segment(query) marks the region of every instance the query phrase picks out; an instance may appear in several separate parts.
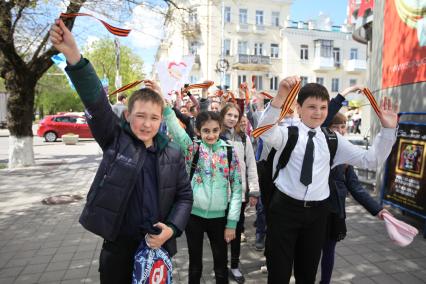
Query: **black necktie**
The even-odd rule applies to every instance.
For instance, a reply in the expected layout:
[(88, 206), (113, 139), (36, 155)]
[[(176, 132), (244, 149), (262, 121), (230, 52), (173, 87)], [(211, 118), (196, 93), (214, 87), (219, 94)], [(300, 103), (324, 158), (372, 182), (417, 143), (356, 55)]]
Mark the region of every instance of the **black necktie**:
[(315, 136), (316, 132), (312, 130), (311, 129), (308, 133), (309, 138), (308, 139), (307, 143), (304, 157), (302, 166), (301, 175), (300, 179), (301, 183), (307, 186), (312, 183), (312, 174), (313, 162), (314, 146), (313, 137)]

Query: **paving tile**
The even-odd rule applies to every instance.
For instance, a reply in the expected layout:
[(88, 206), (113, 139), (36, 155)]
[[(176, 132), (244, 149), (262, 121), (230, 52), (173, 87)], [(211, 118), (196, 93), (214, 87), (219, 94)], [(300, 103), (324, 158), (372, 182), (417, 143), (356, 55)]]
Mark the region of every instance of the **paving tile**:
[(55, 262), (52, 262), (47, 266), (45, 271), (53, 271), (62, 270), (66, 270), (68, 269), (70, 265), (70, 261), (59, 261)]
[(52, 282), (59, 283), (60, 281), (63, 277), (66, 271), (64, 270), (60, 270), (56, 271), (45, 271), (41, 276), (39, 280), (40, 283), (47, 283)]
[(72, 269), (67, 270), (65, 275), (63, 279), (65, 280), (74, 279), (79, 279), (84, 278), (87, 276), (89, 269), (87, 266), (86, 268), (82, 268)]
[(401, 282), (394, 278), (389, 275), (381, 274), (383, 275), (372, 276), (371, 278), (375, 283), (382, 284), (386, 283), (387, 284), (393, 284), (406, 283), (410, 283), (408, 282)]
[(15, 282), (13, 283), (16, 284), (26, 284), (39, 283), (39, 279), (41, 275), (41, 273), (36, 273), (34, 274), (22, 274), (17, 277)]
[(27, 274), (42, 273), (45, 269), (47, 267), (47, 263), (42, 263), (44, 264), (39, 264), (27, 265), (22, 272), (22, 274)]

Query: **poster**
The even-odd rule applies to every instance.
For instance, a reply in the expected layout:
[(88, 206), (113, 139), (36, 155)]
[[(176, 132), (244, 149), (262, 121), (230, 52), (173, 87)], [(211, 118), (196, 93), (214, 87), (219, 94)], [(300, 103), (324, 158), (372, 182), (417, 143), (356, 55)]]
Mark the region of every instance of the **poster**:
[(188, 56), (179, 61), (180, 60), (174, 61), (169, 60), (165, 61), (161, 61), (156, 64), (156, 67), (162, 91), (166, 99), (170, 99), (172, 92), (179, 90), (184, 86), (184, 84), (189, 82), (188, 77), (193, 65), (194, 61), (194, 56)]
[(409, 0), (390, 0), (385, 1), (384, 16), (384, 44), (382, 50), (382, 88), (387, 88), (405, 84), (426, 81), (426, 0), (419, 0), (415, 1)]
[(383, 196), (384, 200), (401, 206), (415, 212), (420, 215), (426, 216), (426, 175), (425, 171), (426, 165), (426, 124), (403, 122), (399, 126), (398, 137), (388, 162), (388, 171), (384, 186), (384, 192)]

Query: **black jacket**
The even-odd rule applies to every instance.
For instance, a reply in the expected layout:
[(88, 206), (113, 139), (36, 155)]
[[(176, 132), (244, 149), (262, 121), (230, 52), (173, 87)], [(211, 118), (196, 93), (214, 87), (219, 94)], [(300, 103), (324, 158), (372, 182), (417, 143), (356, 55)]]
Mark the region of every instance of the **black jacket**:
[[(118, 119), (112, 111), (106, 95), (98, 78), (91, 64), (85, 58), (75, 65), (66, 67), (66, 70), (85, 106), (87, 119), (93, 135), (103, 151), (103, 157), (87, 197), (87, 201), (80, 218), (80, 223), (88, 230), (108, 240), (113, 241), (117, 238), (130, 196), (135, 187), (137, 175), (139, 175), (146, 155), (146, 150), (142, 142), (133, 135), (128, 124)], [(178, 147), (173, 144), (163, 135), (159, 134), (154, 138), (157, 151), (157, 178), (160, 221), (173, 226), (175, 230), (175, 236), (164, 244), (164, 248), (173, 256), (176, 252), (176, 242), (175, 237), (185, 229), (192, 207), (193, 198), (189, 178), (186, 172), (184, 159)]]

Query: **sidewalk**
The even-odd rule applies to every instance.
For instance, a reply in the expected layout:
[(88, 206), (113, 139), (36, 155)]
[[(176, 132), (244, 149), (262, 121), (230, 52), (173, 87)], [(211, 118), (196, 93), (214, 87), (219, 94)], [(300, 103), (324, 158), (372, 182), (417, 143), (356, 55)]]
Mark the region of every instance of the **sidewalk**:
[[(0, 265), (0, 283), (98, 283), (98, 259), (102, 243), (100, 238), (86, 231), (79, 225), (78, 220), (84, 201), (73, 204), (52, 206), (42, 205), (40, 201), (46, 197), (61, 194), (86, 194), (100, 159), (99, 149), (93, 141), (81, 143), (76, 146), (65, 146), (61, 143), (43, 144), (35, 148), (37, 165), (31, 168), (10, 171), (0, 170)], [(358, 205), (349, 200), (347, 209), (348, 237), (337, 245), (335, 270), (333, 276), (333, 283), (426, 283), (426, 241), (419, 235), (409, 247), (400, 248), (392, 244), (387, 237), (384, 224), (376, 218), (370, 216)], [(247, 242), (243, 244), (241, 262), (242, 269), (247, 279), (246, 283), (266, 283), (266, 274), (262, 274), (259, 269), (264, 261), (263, 254), (254, 250), (254, 211), (247, 212), (246, 230)], [(183, 235), (178, 241), (178, 253), (174, 258), (174, 283), (186, 283), (188, 261), (186, 243)], [(204, 247), (204, 274), (203, 283), (214, 283), (212, 270), (213, 266), (210, 248), (206, 239)], [(398, 214), (397, 217), (415, 224), (421, 230), (421, 224)]]

